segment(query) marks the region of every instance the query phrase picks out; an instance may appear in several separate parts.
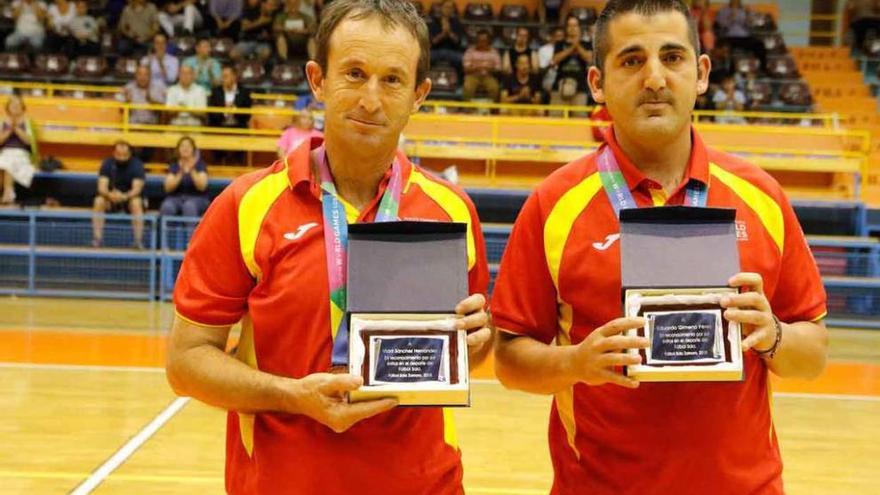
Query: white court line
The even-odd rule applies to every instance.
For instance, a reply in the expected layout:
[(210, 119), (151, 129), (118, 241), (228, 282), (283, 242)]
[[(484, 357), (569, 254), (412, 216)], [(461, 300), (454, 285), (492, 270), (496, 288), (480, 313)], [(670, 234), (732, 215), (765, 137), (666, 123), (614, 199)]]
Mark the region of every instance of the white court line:
[(99, 485), (115, 470), (132, 455), (166, 423), (191, 400), (187, 397), (179, 397), (161, 412), (148, 424), (117, 451), (85, 480), (71, 492), (71, 495), (86, 495), (90, 493)]
[(845, 394), (824, 394), (802, 393), (780, 392), (773, 392), (774, 397), (787, 398), (819, 399), (834, 400), (846, 400), (872, 402), (880, 402), (880, 396), (859, 395)]
[(165, 369), (161, 367), (118, 366), (88, 365), (62, 364), (23, 363), (0, 362), (0, 368), (31, 369), (58, 371), (115, 371), (136, 372), (159, 373), (164, 373)]

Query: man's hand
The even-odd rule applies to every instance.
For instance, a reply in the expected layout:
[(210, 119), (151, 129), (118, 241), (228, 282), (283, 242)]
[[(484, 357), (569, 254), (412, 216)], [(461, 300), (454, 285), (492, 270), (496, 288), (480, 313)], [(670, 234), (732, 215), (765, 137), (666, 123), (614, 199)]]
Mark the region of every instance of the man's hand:
[(493, 337), (492, 331), (489, 327), (489, 316), (485, 309), (486, 299), (482, 294), (473, 294), (460, 302), (455, 309), (456, 314), (460, 316), (457, 322), (458, 329), (468, 331), (467, 341), (469, 357), (480, 356), (491, 344)]
[(639, 387), (639, 382), (612, 369), (615, 367), (640, 364), (642, 361), (641, 356), (628, 354), (626, 349), (640, 349), (649, 347), (649, 340), (643, 337), (621, 335), (627, 330), (643, 327), (645, 323), (644, 318), (637, 318), (625, 317), (616, 319), (596, 329), (577, 346), (568, 366), (573, 377), (578, 381), (594, 386), (610, 383), (629, 388), (635, 388)]
[(723, 315), (729, 321), (740, 323), (744, 337), (742, 343), (743, 351), (753, 348), (757, 351), (767, 351), (774, 345), (778, 331), (771, 307), (763, 291), (763, 279), (759, 273), (738, 273), (728, 281), (729, 285), (733, 287), (744, 288), (746, 292), (734, 295), (726, 296), (721, 300), (721, 306), (726, 309)]
[(127, 200), (126, 194), (116, 189), (114, 189), (109, 192), (109, 198), (112, 203), (119, 203), (123, 202)]
[(345, 374), (315, 373), (294, 381), (291, 390), (291, 401), (287, 409), (292, 412), (308, 416), (338, 433), (344, 432), (358, 422), (394, 408), (398, 403), (397, 399), (389, 398), (353, 403), (348, 403), (345, 394), (362, 386), (363, 379), (357, 375)]

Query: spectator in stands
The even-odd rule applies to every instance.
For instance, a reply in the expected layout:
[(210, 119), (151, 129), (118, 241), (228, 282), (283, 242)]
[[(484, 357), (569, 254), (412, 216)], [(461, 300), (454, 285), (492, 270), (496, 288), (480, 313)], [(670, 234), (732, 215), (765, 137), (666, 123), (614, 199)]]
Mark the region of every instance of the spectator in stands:
[[(737, 87), (734, 75), (727, 74), (722, 81), (721, 87), (716, 90), (712, 99), (716, 110), (731, 112), (740, 112), (744, 110), (746, 102), (745, 96)], [(716, 116), (716, 123), (729, 124), (745, 124), (746, 122), (742, 116), (729, 115), (725, 116)]]
[(147, 44), (159, 31), (159, 16), (155, 5), (147, 0), (132, 0), (123, 11), (119, 21), (119, 30), (118, 51), (122, 56), (143, 55), (147, 50)]
[(766, 68), (766, 49), (762, 41), (752, 36), (748, 23), (748, 13), (740, 0), (730, 0), (728, 6), (722, 7), (715, 16), (715, 24), (717, 28), (718, 43), (752, 52), (760, 60), (761, 68)]
[(11, 51), (16, 50), (25, 45), (34, 52), (41, 50), (45, 41), (46, 33), (44, 24), (46, 17), (46, 8), (43, 2), (36, 0), (15, 0), (12, 4), (12, 16), (15, 21), (15, 27), (12, 33), (7, 36), (5, 40), (6, 49)]
[(238, 60), (256, 56), (259, 61), (266, 61), (271, 57), (274, 37), (273, 32), (274, 19), (277, 9), (277, 4), (275, 0), (247, 0), (247, 4), (244, 10), (238, 41), (232, 54), (232, 58)]
[(294, 58), (301, 59), (314, 57), (314, 43), (313, 38), (316, 28), (316, 20), (300, 10), (301, 0), (285, 0), (284, 10), (275, 17), (273, 31), (276, 37), (276, 48), (278, 57), (285, 62)]
[(499, 54), (491, 45), (491, 36), (489, 30), (480, 30), (477, 35), (475, 43), (466, 50), (463, 57), (463, 65), (465, 76), (463, 86), (463, 99), (467, 101), (472, 100), (479, 90), (483, 90), (493, 102), (498, 100), (500, 85), (496, 75), (501, 69), (501, 60)]
[(79, 55), (90, 55), (92, 56), (100, 54), (101, 49), (100, 44), (100, 27), (98, 21), (88, 13), (88, 0), (77, 0), (76, 5), (76, 16), (71, 20), (70, 25), (71, 41), (66, 50), (69, 59)]
[(431, 43), (431, 55), (432, 65), (443, 63), (450, 65), (462, 76), (462, 41), (465, 37), (463, 28), (456, 14), (456, 8), (453, 0), (445, 0), (441, 5), (439, 18), (430, 18), (428, 24), (429, 36)]
[(178, 58), (168, 53), (168, 44), (166, 35), (158, 32), (153, 39), (153, 45), (149, 54), (142, 58), (140, 64), (150, 68), (151, 77), (157, 82), (162, 82), (165, 86), (173, 84), (177, 81), (179, 70), (179, 62)]
[(576, 17), (570, 16), (566, 20), (566, 35), (563, 41), (556, 43), (552, 63), (557, 69), (556, 79), (553, 86), (551, 96), (551, 103), (559, 105), (565, 104), (570, 105), (587, 105), (587, 89), (586, 76), (587, 70), (592, 62), (592, 49), (583, 42), (581, 27)]
[(158, 15), (158, 21), (165, 33), (172, 38), (180, 34), (193, 35), (204, 23), (202, 13), (198, 10), (198, 0), (160, 0), (161, 9)]
[(505, 85), (501, 92), (500, 99), (501, 103), (513, 103), (540, 104), (542, 101), (542, 96), (540, 82), (536, 74), (532, 73), (532, 59), (531, 54), (522, 53), (516, 58), (514, 66), (515, 70), (513, 74), (509, 76)]
[(137, 249), (143, 249), (143, 220), (144, 204), (142, 194), (145, 181), (145, 170), (143, 162), (133, 155), (131, 145), (124, 141), (118, 141), (114, 144), (113, 155), (102, 162), (99, 173), (97, 187), (98, 194), (95, 198), (93, 205), (93, 215), (92, 219), (93, 233), (92, 247), (100, 247), (103, 242), (104, 212), (114, 213), (127, 212), (131, 214), (134, 237), (133, 247)]
[[(179, 80), (178, 84), (170, 87), (167, 92), (166, 105), (173, 107), (184, 107), (194, 109), (202, 109), (206, 107), (208, 94), (204, 88), (195, 82), (195, 73), (191, 66), (185, 65), (180, 69)], [(170, 124), (178, 126), (200, 126), (204, 123), (202, 113), (187, 112), (180, 112), (170, 120)]]
[(521, 55), (528, 56), (530, 72), (537, 73), (539, 68), (537, 52), (531, 49), (530, 45), (531, 41), (531, 35), (528, 27), (517, 27), (515, 40), (513, 45), (508, 50), (504, 51), (502, 61), (502, 71), (508, 75), (512, 75), (515, 69), (514, 65)]
[(277, 142), (277, 151), (279, 158), (283, 159), (288, 154), (297, 147), (305, 140), (314, 137), (323, 137), (323, 133), (315, 128), (315, 121), (312, 112), (304, 109), (300, 111), (292, 117), (292, 125), (286, 128)]
[(696, 23), (701, 45), (701, 53), (709, 53), (713, 48), (715, 44), (715, 37), (709, 17), (710, 12), (708, 0), (693, 0), (690, 11), (692, 17)]
[(6, 115), (0, 128), (0, 186), (2, 186), (2, 195), (0, 195), (0, 204), (12, 204), (15, 199), (14, 183), (18, 183), (25, 187), (30, 187), (34, 172), (33, 158), (36, 142), (32, 125), (26, 114), (26, 108), (21, 96), (14, 94), (9, 96), (5, 108)]
[[(251, 108), (252, 102), (250, 91), (238, 85), (238, 75), (234, 66), (228, 64), (223, 66), (220, 86), (213, 88), (209, 98), (209, 107), (220, 107), (246, 109)], [(247, 128), (251, 118), (251, 114), (239, 113), (210, 113), (208, 116), (209, 126), (215, 127), (238, 128)], [(240, 165), (244, 160), (244, 153), (239, 151), (232, 151), (218, 150), (213, 153), (214, 160), (225, 164), (229, 161)]]
[[(222, 84), (212, 89), (209, 99), (209, 107), (238, 108), (251, 108), (252, 102), (250, 91), (238, 85), (238, 75), (233, 65), (224, 65), (221, 76)], [(250, 120), (250, 114), (218, 113), (212, 113), (208, 115), (210, 127), (247, 128)]]
[(207, 168), (193, 139), (187, 135), (179, 140), (175, 149), (175, 160), (169, 164), (168, 170), (164, 180), (164, 191), (166, 195), (160, 206), (160, 214), (168, 216), (181, 215), (191, 217), (197, 217), (202, 215), (209, 205), (210, 201), (207, 192), (208, 181)]
[[(165, 104), (167, 88), (164, 81), (150, 78), (150, 67), (142, 65), (137, 68), (135, 74), (135, 78), (124, 86), (123, 91), (125, 102), (139, 104), (153, 104), (160, 105)], [(159, 114), (157, 111), (144, 109), (132, 109), (129, 115), (129, 122), (135, 124), (145, 124), (154, 125), (159, 123)]]
[(234, 38), (239, 34), (243, 7), (243, 0), (209, 0), (208, 5), (208, 9), (211, 20), (214, 25), (213, 34), (220, 38), (225, 37)]
[(873, 0), (849, 0), (846, 4), (846, 13), (849, 20), (849, 26), (853, 33), (853, 39), (855, 48), (860, 51), (864, 50), (864, 46), (867, 35), (869, 31), (873, 31), (875, 35), (880, 34), (880, 2)]
[(71, 22), (76, 15), (76, 8), (73, 2), (66, 0), (55, 0), (53, 4), (48, 7), (47, 15), (48, 23), (46, 46), (50, 53), (60, 53), (72, 41), (70, 31), (70, 26)]
[(211, 88), (220, 84), (221, 76), (221, 66), (218, 60), (211, 56), (211, 43), (209, 39), (205, 38), (200, 38), (196, 44), (195, 55), (189, 57), (184, 61), (183, 65), (192, 68), (195, 74), (196, 82), (203, 87), (207, 91), (211, 91)]
[(545, 103), (549, 101), (549, 94), (551, 93), (556, 80), (557, 73), (557, 69), (552, 63), (555, 48), (557, 43), (562, 42), (565, 38), (565, 28), (558, 26), (552, 30), (546, 43), (540, 47), (537, 53), (539, 69), (542, 81), (542, 88), (544, 91)]

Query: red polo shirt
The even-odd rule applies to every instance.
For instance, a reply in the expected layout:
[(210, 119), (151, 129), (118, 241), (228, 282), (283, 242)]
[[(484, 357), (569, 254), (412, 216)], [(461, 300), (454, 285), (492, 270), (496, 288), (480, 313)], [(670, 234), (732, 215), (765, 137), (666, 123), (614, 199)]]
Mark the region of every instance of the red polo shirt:
[[(178, 316), (201, 325), (226, 326), (242, 321), (242, 332), (237, 357), (253, 367), (272, 374), (296, 378), (329, 370), (332, 345), (328, 286), (319, 182), (313, 177), (309, 150), (321, 143), (320, 138), (307, 141), (271, 167), (239, 177), (212, 203), (197, 229), (182, 266), (173, 297)], [(305, 416), (265, 413), (250, 415), (229, 412), (227, 427), (226, 490), (231, 493), (266, 494), (461, 494), (462, 467), (451, 417), (441, 408), (399, 408), (361, 422), (341, 435)], [(468, 226), (468, 260), (470, 293), (487, 293), (488, 271), (482, 234), (474, 205), (461, 190), (418, 169), (399, 152), (404, 184), (399, 211), (400, 219), (467, 222)], [(373, 202), (361, 212), (349, 210), (349, 221), (372, 221), (388, 181), (389, 171)]]
[[(555, 474), (553, 494), (782, 494), (781, 459), (772, 420), (767, 366), (757, 354), (749, 350), (744, 357), (745, 381), (733, 383), (643, 383), (635, 391), (613, 385), (591, 386), (580, 383), (556, 394), (550, 418), (549, 443)], [(596, 152), (562, 167), (542, 183), (526, 202), (515, 224), (501, 264), (492, 299), (493, 319), (498, 328), (557, 345), (578, 344), (596, 328), (622, 315), (618, 221), (597, 172)], [(708, 206), (735, 208), (741, 269), (763, 275), (765, 292), (776, 315), (785, 322), (817, 320), (825, 315), (825, 295), (821, 279), (794, 212), (778, 184), (764, 171), (737, 158), (705, 148), (697, 132), (692, 133), (693, 147), (686, 176), (679, 189), (667, 199), (660, 185), (645, 177), (624, 155), (611, 132), (606, 136), (638, 205), (683, 205), (685, 185), (692, 179), (709, 185)]]

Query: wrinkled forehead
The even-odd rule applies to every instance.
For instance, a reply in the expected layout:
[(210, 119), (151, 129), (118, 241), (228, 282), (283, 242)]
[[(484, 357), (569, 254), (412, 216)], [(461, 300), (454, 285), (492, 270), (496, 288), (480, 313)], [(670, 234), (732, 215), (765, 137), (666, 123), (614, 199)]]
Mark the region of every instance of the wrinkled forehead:
[(359, 19), (352, 14), (341, 21), (333, 31), (329, 39), (328, 54), (328, 66), (356, 62), (370, 65), (377, 68), (395, 68), (415, 74), (416, 68), (420, 54), (420, 46), (415, 36), (404, 25), (385, 23), (377, 14)]
[(608, 25), (607, 37), (608, 45), (607, 56), (613, 57), (625, 53), (637, 51), (656, 53), (669, 49), (684, 47), (694, 51), (690, 38), (688, 21), (681, 13), (674, 11), (663, 11), (655, 14), (647, 15), (631, 12), (615, 17)]

